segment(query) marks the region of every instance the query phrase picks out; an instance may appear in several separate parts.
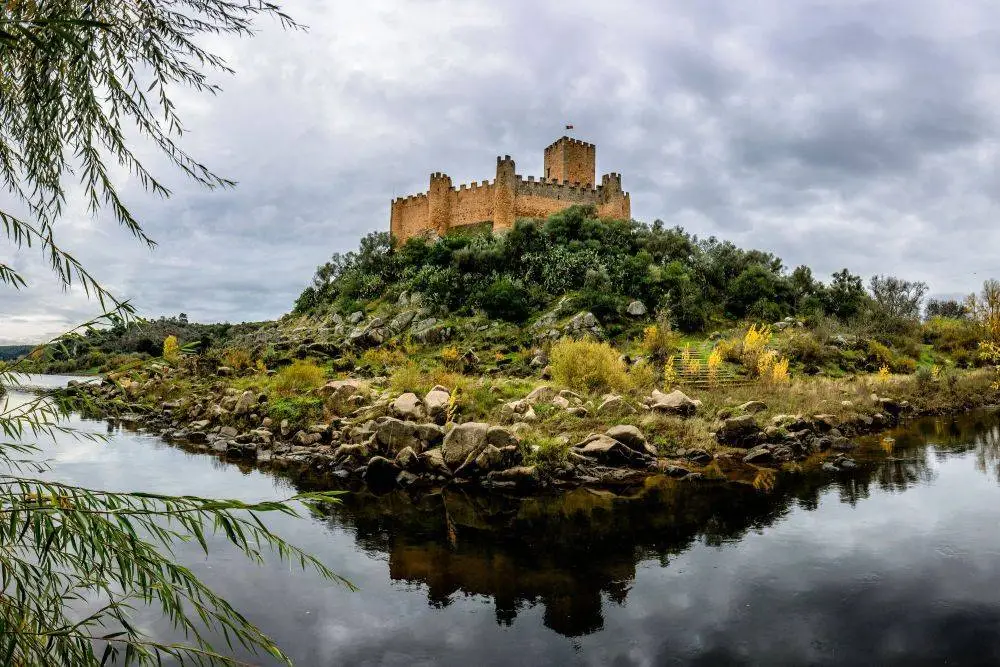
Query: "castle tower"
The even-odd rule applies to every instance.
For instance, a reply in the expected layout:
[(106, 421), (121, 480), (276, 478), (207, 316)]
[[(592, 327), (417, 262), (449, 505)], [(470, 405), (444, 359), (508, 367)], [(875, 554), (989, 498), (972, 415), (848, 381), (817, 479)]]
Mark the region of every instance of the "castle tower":
[(493, 231), (511, 229), (515, 221), (515, 193), (516, 187), (515, 164), (508, 154), (502, 158), (497, 157), (496, 178), (493, 193), (494, 197), (493, 206)]
[(438, 236), (445, 236), (451, 222), (451, 198), (452, 182), (449, 176), (440, 172), (433, 172), (430, 177), (430, 184), (428, 194), (428, 220), (430, 228), (436, 231)]
[(602, 176), (602, 182), (600, 188), (600, 201), (598, 209), (601, 216), (609, 218), (627, 220), (631, 218), (630, 203), (630, 195), (623, 192), (620, 173), (610, 173)]
[(544, 150), (544, 180), (549, 181), (554, 180), (558, 182), (578, 183), (587, 187), (594, 187), (596, 183), (596, 145), (563, 136)]

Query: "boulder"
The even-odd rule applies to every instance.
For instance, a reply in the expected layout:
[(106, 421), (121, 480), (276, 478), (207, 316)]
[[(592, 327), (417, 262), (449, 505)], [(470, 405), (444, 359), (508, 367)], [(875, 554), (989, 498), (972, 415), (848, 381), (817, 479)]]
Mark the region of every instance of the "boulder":
[(393, 462), (388, 459), (381, 456), (374, 456), (369, 461), (365, 473), (365, 480), (369, 485), (386, 487), (387, 486), (394, 486), (397, 477), (400, 471)]
[(756, 400), (752, 400), (740, 405), (735, 408), (736, 412), (744, 414), (755, 414), (766, 410), (767, 406), (764, 402)]
[(759, 445), (749, 450), (743, 459), (744, 463), (751, 464), (759, 464), (770, 463), (775, 460), (770, 447), (766, 445)]
[(267, 429), (261, 428), (250, 431), (250, 434), (254, 441), (262, 443), (269, 446), (273, 440), (273, 433)]
[(520, 490), (527, 490), (535, 488), (541, 485), (542, 481), (541, 476), (536, 466), (517, 466), (503, 470), (498, 470), (490, 472), (487, 477), (487, 480), (490, 485), (502, 488), (512, 488)]
[(662, 414), (686, 416), (692, 415), (697, 411), (698, 403), (690, 398), (679, 390), (675, 390), (667, 394), (654, 389), (650, 397), (649, 404), (651, 409)]
[(570, 402), (566, 397), (556, 395), (551, 401), (551, 404), (560, 409), (564, 410), (570, 408)]
[(357, 311), (350, 314), (347, 319), (348, 323), (353, 324), (357, 324), (364, 319), (364, 313), (361, 311)]
[(703, 449), (693, 448), (695, 449), (688, 449), (678, 453), (682, 457), (699, 465), (706, 465), (714, 459), (710, 453)]
[(881, 411), (890, 415), (895, 418), (901, 414), (903, 410), (903, 404), (892, 399), (886, 398), (880, 398), (878, 402), (880, 407)]
[(420, 441), (415, 434), (415, 425), (411, 422), (406, 422), (390, 417), (384, 417), (377, 422), (375, 428), (375, 440), (390, 453), (395, 454), (405, 448), (411, 448), (417, 451), (422, 451)]
[(488, 423), (470, 422), (457, 425), (446, 434), (441, 449), (441, 454), (446, 465), (453, 470), (462, 465), (469, 456), (476, 456), (487, 445), (487, 437), (490, 427)]
[(596, 411), (597, 414), (603, 416), (622, 416), (636, 413), (636, 409), (629, 404), (622, 396), (616, 395), (608, 395), (604, 396)]
[(740, 447), (751, 446), (756, 443), (757, 437), (761, 430), (752, 415), (743, 415), (725, 419), (715, 435), (719, 443)]
[(408, 310), (398, 314), (389, 322), (388, 329), (395, 333), (400, 333), (411, 324), (416, 315), (416, 311), (412, 310)]
[(640, 454), (626, 445), (606, 435), (596, 433), (573, 447), (573, 451), (581, 455), (596, 459), (607, 464), (627, 464), (634, 460), (643, 458), (646, 454)]
[(258, 402), (256, 394), (252, 391), (248, 390), (241, 394), (235, 403), (233, 410), (234, 414), (238, 416), (248, 414), (257, 406)]
[(436, 420), (443, 420), (446, 416), (451, 396), (447, 389), (436, 385), (432, 390), (427, 393), (423, 400), (424, 406), (430, 418)]
[(320, 393), (338, 402), (346, 401), (348, 398), (362, 390), (363, 386), (361, 380), (351, 379), (329, 381), (320, 389)]
[(640, 300), (633, 300), (627, 305), (626, 312), (629, 316), (636, 317), (641, 317), (646, 315), (648, 311), (645, 305)]
[(526, 399), (522, 399), (504, 404), (501, 408), (501, 414), (511, 420), (516, 420), (529, 422), (537, 420), (537, 416), (531, 403)]
[(616, 425), (606, 431), (606, 435), (619, 442), (625, 445), (634, 451), (652, 456), (657, 456), (657, 451), (653, 446), (649, 444), (642, 432), (637, 427), (630, 425)]
[(486, 441), (487, 443), (500, 449), (512, 446), (517, 447), (519, 440), (508, 429), (498, 426), (492, 426), (487, 430)]
[(549, 402), (557, 395), (555, 390), (551, 387), (547, 385), (542, 385), (532, 390), (523, 400), (529, 404), (532, 405)]
[(341, 444), (333, 453), (334, 460), (345, 459), (369, 459), (369, 449), (367, 443), (360, 443), (356, 444)]
[(451, 470), (445, 462), (443, 454), (442, 448), (436, 448), (427, 451), (420, 455), (419, 460), (430, 472), (447, 477), (453, 476)]
[(445, 434), (443, 428), (438, 425), (430, 423), (414, 424), (414, 435), (424, 444), (423, 449), (427, 449), (441, 443)]
[(415, 421), (424, 419), (426, 415), (423, 404), (417, 396), (412, 392), (408, 392), (401, 395), (392, 403), (391, 408), (392, 412), (403, 419)]
[(404, 470), (412, 470), (418, 465), (418, 457), (416, 451), (410, 447), (403, 447), (395, 457), (394, 462), (397, 467)]
[(501, 449), (491, 444), (487, 444), (475, 459), (475, 466), (481, 472), (487, 473), (499, 467), (502, 463), (503, 455)]
[(295, 435), (294, 439), (297, 444), (304, 446), (310, 446), (319, 443), (322, 439), (322, 434), (316, 433), (310, 433), (300, 430)]
[(831, 438), (830, 448), (836, 451), (850, 451), (856, 448), (857, 445), (844, 436), (835, 436)]

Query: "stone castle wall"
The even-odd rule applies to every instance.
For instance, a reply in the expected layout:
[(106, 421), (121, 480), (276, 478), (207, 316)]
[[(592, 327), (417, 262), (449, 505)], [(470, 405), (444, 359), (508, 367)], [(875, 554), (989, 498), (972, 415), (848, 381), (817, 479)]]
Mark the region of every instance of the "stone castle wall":
[(601, 184), (595, 186), (595, 149), (593, 145), (564, 137), (545, 150), (545, 170), (556, 170), (561, 176), (570, 175), (574, 179), (523, 177), (515, 174), (515, 163), (509, 156), (497, 157), (496, 180), (454, 187), (449, 176), (439, 172), (431, 173), (428, 191), (422, 194), (394, 199), (391, 206), (390, 232), (400, 242), (419, 235), (446, 235), (450, 229), (489, 222), (494, 231), (510, 229), (517, 218), (539, 218), (548, 216), (575, 204), (594, 205), (601, 218), (627, 219), (631, 217), (629, 194), (622, 192), (620, 174), (604, 174)]

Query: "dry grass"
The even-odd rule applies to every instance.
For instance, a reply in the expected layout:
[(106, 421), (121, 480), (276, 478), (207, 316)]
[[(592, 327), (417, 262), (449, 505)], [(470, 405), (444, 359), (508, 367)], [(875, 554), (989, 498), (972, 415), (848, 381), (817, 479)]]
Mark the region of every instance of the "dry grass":
[(309, 392), (322, 386), (325, 380), (325, 374), (322, 368), (310, 361), (298, 360), (278, 371), (274, 378), (273, 386), (276, 392), (284, 396)]
[(565, 339), (553, 345), (550, 357), (553, 377), (556, 382), (577, 392), (595, 393), (626, 390), (630, 385), (624, 362), (619, 357), (618, 351), (607, 343), (587, 340), (578, 341)]

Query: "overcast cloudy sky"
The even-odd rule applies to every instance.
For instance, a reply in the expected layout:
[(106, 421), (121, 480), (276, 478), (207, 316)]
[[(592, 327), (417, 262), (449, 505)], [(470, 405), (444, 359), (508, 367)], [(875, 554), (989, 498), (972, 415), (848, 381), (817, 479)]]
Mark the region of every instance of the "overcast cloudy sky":
[[(789, 267), (807, 263), (823, 278), (845, 266), (865, 276), (878, 272), (924, 280), (939, 294), (970, 292), (988, 276), (1000, 277), (997, 174), (1000, 95), (1000, 22), (994, 1), (890, 0), (871, 1), (607, 0), (370, 0), (364, 4), (313, 0), (285, 6), (310, 32), (285, 33), (266, 23), (254, 40), (216, 42), (238, 74), (218, 79), (225, 91), (211, 100), (177, 93), (189, 130), (185, 146), (207, 165), (240, 182), (232, 192), (204, 192), (174, 177), (175, 196), (165, 203), (143, 195), (135, 182), (122, 185), (159, 247), (149, 252), (107, 220), (90, 220), (79, 207), (60, 223), (61, 240), (119, 294), (130, 298), (147, 315), (186, 313), (197, 321), (247, 321), (281, 316), (329, 254), (355, 248), (362, 234), (387, 228), (391, 197), (426, 190), (429, 171), (447, 171), (456, 183), (492, 178), (497, 154), (511, 154), (522, 174), (540, 174), (543, 148), (574, 123), (575, 136), (598, 144), (598, 172), (621, 171), (636, 219), (678, 224), (701, 236), (713, 235), (778, 253)], [(36, 257), (2, 248), (0, 262), (12, 262), (33, 278), (29, 290), (0, 292), (0, 342), (37, 341), (97, 312), (81, 294), (56, 290)]]

